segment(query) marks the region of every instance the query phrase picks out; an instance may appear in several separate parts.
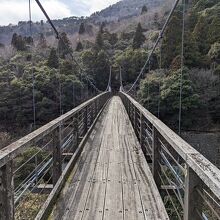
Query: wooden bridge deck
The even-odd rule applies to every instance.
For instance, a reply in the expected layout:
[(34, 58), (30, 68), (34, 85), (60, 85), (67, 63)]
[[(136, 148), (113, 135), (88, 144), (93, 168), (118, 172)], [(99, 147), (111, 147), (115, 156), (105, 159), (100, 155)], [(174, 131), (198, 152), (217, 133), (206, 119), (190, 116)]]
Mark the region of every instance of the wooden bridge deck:
[(78, 161), (58, 199), (54, 207), (49, 219), (84, 220), (119, 220), (123, 219), (128, 220), (143, 220), (147, 219), (152, 220), (168, 219), (165, 209), (160, 196), (153, 179), (151, 172), (145, 159), (124, 107), (119, 97), (113, 97), (107, 105), (90, 136)]

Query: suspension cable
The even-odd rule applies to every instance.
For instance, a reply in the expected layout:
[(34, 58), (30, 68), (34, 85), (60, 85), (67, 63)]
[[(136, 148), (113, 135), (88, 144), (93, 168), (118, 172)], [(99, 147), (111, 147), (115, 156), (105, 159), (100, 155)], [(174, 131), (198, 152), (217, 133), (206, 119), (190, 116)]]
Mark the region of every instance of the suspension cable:
[[(34, 131), (36, 127), (36, 112), (35, 95), (35, 78), (33, 64), (33, 53), (31, 49), (31, 66), (32, 82), (32, 100), (33, 116), (33, 127)], [(32, 29), (32, 17), (31, 4), (31, 0), (29, 0), (29, 26), (30, 36), (31, 40), (30, 38), (31, 41), (33, 36)]]
[[(59, 89), (59, 111), (61, 116), (62, 114), (62, 90), (61, 75), (61, 69), (60, 60), (61, 58), (59, 46), (58, 44), (57, 50), (58, 56), (59, 61), (58, 59), (58, 68), (59, 74), (58, 79), (59, 87), (58, 85)], [(59, 44), (59, 42), (57, 43)]]
[(85, 71), (78, 62), (78, 61), (74, 59), (72, 52), (66, 44), (63, 39), (60, 35), (58, 31), (54, 25), (52, 21), (42, 5), (39, 0), (35, 0), (38, 5), (45, 16), (53, 29), (56, 35), (56, 38), (62, 41), (68, 52), (71, 57), (72, 60), (79, 68), (83, 77), (86, 79), (95, 90), (95, 91), (99, 93), (103, 91), (100, 91), (91, 81), (86, 75), (82, 74), (82, 73), (86, 72)]
[(181, 129), (182, 113), (182, 97), (183, 83), (183, 79), (184, 63), (184, 49), (185, 33), (185, 16), (186, 8), (186, 4), (185, 0), (183, 0), (182, 5), (183, 3), (183, 9), (182, 26), (182, 34), (181, 51), (181, 64), (180, 81), (179, 98), (179, 135), (181, 135)]
[(146, 67), (150, 61), (152, 56), (154, 53), (161, 39), (162, 39), (166, 29), (173, 14), (180, 0), (176, 0), (174, 4), (172, 9), (171, 10), (167, 19), (161, 31), (153, 48), (148, 56), (148, 57), (145, 63), (136, 79), (132, 85), (129, 90), (126, 91), (126, 93), (132, 92), (131, 91), (135, 86), (136, 85), (140, 78), (143, 74)]
[[(159, 76), (158, 94), (158, 104), (157, 117), (160, 118), (160, 109), (161, 105), (160, 107), (161, 103), (161, 81), (159, 80), (161, 80)], [(162, 66), (162, 45), (161, 43), (160, 50), (160, 57), (159, 66), (160, 72), (161, 74)]]
[(122, 70), (121, 66), (119, 67), (120, 71), (119, 69), (120, 73), (120, 91), (124, 92), (123, 83), (122, 74)]
[(112, 66), (110, 66), (109, 78), (107, 87), (105, 91), (107, 92), (107, 91), (111, 90), (111, 84), (112, 70)]

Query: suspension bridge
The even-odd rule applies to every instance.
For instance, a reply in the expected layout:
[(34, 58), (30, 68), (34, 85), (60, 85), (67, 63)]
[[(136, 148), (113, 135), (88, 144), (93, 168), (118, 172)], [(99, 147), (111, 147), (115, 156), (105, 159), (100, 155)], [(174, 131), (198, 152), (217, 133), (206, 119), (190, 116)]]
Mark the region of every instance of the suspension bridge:
[[(134, 99), (130, 94), (135, 89), (147, 66), (165, 31), (171, 17), (179, 2), (176, 0), (174, 5), (146, 62), (134, 83), (128, 90), (124, 89), (122, 76), (120, 73), (120, 91), (112, 93), (111, 88), (111, 70), (106, 91), (100, 91), (90, 79), (83, 74), (84, 70), (80, 67), (80, 71), (93, 88), (97, 91), (97, 95), (19, 140), (0, 150), (0, 220), (27, 219), (54, 219), (109, 220), (116, 219), (137, 220), (182, 219), (186, 220), (213, 219), (220, 219), (220, 170), (167, 126), (158, 118), (152, 114)], [(31, 154), (24, 163), (18, 165), (19, 157), (27, 151), (37, 147), (38, 150)], [(36, 0), (55, 32), (57, 39), (61, 37), (40, 2)], [(183, 1), (182, 69), (184, 64), (183, 54), (184, 48), (184, 23), (185, 1)], [(179, 128), (181, 131), (181, 96), (182, 90), (180, 86), (180, 99)], [(18, 181), (18, 174), (28, 170), (27, 175)], [(37, 156), (46, 151), (46, 155), (41, 161), (37, 161)], [(35, 166), (29, 171), (29, 164), (34, 162)], [(35, 102), (34, 95), (34, 80), (33, 83), (33, 107)], [(77, 62), (72, 55), (73, 62), (80, 66)], [(35, 108), (33, 108), (35, 118)]]

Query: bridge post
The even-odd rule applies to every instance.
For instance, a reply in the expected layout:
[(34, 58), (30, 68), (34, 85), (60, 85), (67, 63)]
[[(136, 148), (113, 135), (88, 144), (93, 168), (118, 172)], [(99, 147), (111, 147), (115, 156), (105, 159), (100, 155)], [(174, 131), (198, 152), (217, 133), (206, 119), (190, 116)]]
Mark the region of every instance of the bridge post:
[(95, 103), (92, 103), (91, 110), (91, 124), (93, 123), (95, 116), (94, 118), (95, 112)]
[(88, 106), (85, 107), (84, 118), (84, 132), (86, 135), (88, 128)]
[(52, 178), (53, 184), (54, 186), (57, 182), (62, 173), (62, 161), (61, 144), (61, 124), (59, 127), (54, 130), (53, 135), (53, 171)]
[(143, 122), (144, 118), (143, 115), (140, 110), (140, 136), (139, 134), (140, 144), (142, 149), (144, 153), (145, 156), (146, 154), (146, 149), (143, 147), (144, 143), (144, 120)]
[(0, 219), (3, 220), (13, 220), (14, 218), (14, 190), (13, 171), (13, 161), (11, 161), (8, 163), (0, 168)]
[(188, 166), (187, 167), (187, 174), (185, 178), (185, 186), (184, 205), (184, 220), (200, 220), (201, 218), (199, 215), (203, 216), (202, 215), (202, 205), (203, 207), (202, 201), (204, 201), (200, 198), (198, 193), (196, 189), (202, 188), (203, 183), (193, 170)]
[(159, 174), (160, 172), (161, 174), (160, 161), (161, 160), (160, 149), (161, 147), (159, 141), (159, 133), (155, 127), (153, 127), (153, 136), (152, 153), (152, 171), (154, 179), (155, 182), (159, 190), (161, 189), (161, 180)]

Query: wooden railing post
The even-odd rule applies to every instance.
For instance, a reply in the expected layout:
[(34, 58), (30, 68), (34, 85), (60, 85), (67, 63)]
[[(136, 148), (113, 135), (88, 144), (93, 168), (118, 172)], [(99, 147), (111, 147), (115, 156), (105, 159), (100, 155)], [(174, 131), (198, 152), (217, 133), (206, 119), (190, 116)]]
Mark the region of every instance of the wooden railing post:
[(0, 219), (3, 220), (13, 220), (14, 218), (14, 191), (13, 172), (13, 161), (11, 161), (8, 163), (0, 168)]
[(79, 142), (79, 124), (78, 126), (79, 122), (79, 113), (76, 114), (75, 122), (75, 126), (74, 124), (76, 135), (76, 145), (78, 148)]
[(161, 173), (160, 160), (161, 160), (160, 149), (161, 148), (159, 140), (159, 133), (155, 127), (153, 127), (153, 133), (152, 138), (153, 136), (152, 153), (152, 171), (155, 182), (159, 190), (161, 187), (161, 180), (159, 174)]
[(85, 107), (84, 118), (84, 134), (86, 134), (88, 129), (88, 106)]
[(61, 141), (61, 126), (60, 126), (54, 130), (53, 133), (53, 177), (52, 175), (53, 185), (55, 185), (56, 184), (58, 180), (62, 173), (62, 164)]
[[(144, 118), (142, 113), (140, 111), (140, 135), (139, 133), (140, 144), (143, 150), (144, 138)], [(146, 153), (145, 151), (144, 153)]]
[(198, 213), (199, 212), (202, 217), (202, 201), (203, 201), (198, 194), (197, 190), (195, 189), (198, 188), (198, 189), (202, 188), (203, 183), (193, 170), (188, 166), (187, 169), (187, 173), (185, 177), (185, 186), (184, 205), (184, 220), (200, 220), (201, 218)]
[(137, 127), (138, 119), (138, 115), (136, 111), (137, 110), (135, 106), (134, 107), (134, 129), (137, 136), (138, 132), (138, 125)]
[(95, 103), (92, 103), (91, 108), (91, 125), (93, 123), (95, 116), (94, 117), (95, 113)]

